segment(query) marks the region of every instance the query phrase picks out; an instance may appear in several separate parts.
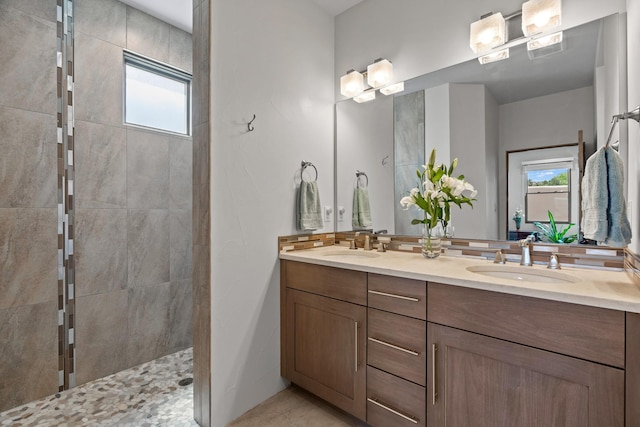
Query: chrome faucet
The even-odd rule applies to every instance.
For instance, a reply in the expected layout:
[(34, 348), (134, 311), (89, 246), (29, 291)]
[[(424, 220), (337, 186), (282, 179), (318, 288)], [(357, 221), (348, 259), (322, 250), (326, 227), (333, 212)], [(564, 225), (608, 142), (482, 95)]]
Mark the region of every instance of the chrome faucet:
[(533, 233), (526, 238), (519, 241), (519, 244), (522, 249), (522, 254), (521, 258), (520, 265), (527, 266), (532, 266), (531, 254), (532, 248), (532, 242), (534, 238)]

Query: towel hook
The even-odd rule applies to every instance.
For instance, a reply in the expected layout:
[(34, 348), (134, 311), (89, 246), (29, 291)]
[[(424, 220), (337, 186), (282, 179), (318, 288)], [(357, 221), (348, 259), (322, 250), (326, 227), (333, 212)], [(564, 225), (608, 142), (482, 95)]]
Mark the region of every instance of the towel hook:
[(366, 184), (365, 188), (368, 187), (368, 177), (366, 173), (358, 170), (356, 172), (357, 184), (359, 184), (360, 177), (363, 176), (364, 176), (366, 180)]
[(313, 163), (302, 160), (301, 165), (301, 179), (304, 180), (303, 174), (305, 169), (310, 166), (313, 167), (313, 168), (315, 172), (315, 180), (313, 181), (317, 180), (318, 176), (318, 172), (316, 167)]
[(256, 115), (254, 114), (253, 113), (253, 117), (247, 124), (248, 132), (251, 132), (255, 130), (255, 129), (252, 125), (253, 121), (256, 119)]

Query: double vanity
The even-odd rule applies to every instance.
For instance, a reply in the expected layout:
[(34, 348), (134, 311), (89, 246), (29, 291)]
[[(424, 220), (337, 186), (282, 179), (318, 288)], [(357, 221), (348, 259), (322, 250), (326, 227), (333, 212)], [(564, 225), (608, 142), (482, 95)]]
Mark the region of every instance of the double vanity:
[(514, 425), (522, 426), (640, 426), (640, 311), (640, 290), (623, 271), (570, 268), (547, 270), (543, 264), (524, 268), (512, 262), (502, 266), (485, 260), (446, 256), (430, 261), (415, 253), (353, 250), (339, 246), (281, 252), (281, 368), (283, 377), (375, 427), (416, 426)]

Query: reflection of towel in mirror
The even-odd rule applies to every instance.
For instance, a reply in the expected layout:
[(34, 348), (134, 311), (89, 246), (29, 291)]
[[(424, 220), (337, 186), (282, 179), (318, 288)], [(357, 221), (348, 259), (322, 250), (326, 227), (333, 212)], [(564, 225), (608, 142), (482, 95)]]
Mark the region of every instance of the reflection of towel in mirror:
[(303, 180), (300, 185), (297, 199), (297, 229), (301, 231), (314, 230), (322, 228), (323, 224), (321, 210), (321, 206), (318, 188), (316, 181), (308, 182)]
[(585, 171), (582, 183), (582, 216), (581, 229), (585, 238), (595, 240), (611, 246), (626, 246), (630, 242), (631, 234), (630, 225), (626, 216), (626, 211), (624, 195), (624, 169), (622, 160), (614, 149), (608, 148), (601, 148), (588, 159), (585, 166)]
[(371, 227), (372, 224), (368, 188), (363, 188), (358, 186), (354, 191), (353, 201), (352, 224), (353, 228), (366, 228)]
[(608, 182), (608, 209), (607, 213), (608, 225), (608, 233), (605, 242), (608, 246), (625, 247), (630, 243), (632, 234), (630, 224), (627, 217), (625, 200), (624, 195), (624, 165), (623, 161), (617, 152), (613, 148), (606, 149), (606, 158)]
[(607, 186), (607, 170), (605, 150), (601, 149), (596, 151), (587, 161), (585, 166), (585, 170), (582, 182), (582, 211), (581, 230), (585, 238), (603, 242), (607, 237), (608, 222), (607, 219), (608, 195)]

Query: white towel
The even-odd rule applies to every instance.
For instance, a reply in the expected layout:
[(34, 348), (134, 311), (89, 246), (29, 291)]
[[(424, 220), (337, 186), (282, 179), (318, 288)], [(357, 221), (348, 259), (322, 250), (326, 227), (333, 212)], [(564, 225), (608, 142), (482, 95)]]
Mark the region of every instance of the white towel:
[(297, 199), (297, 229), (301, 231), (310, 231), (322, 228), (323, 224), (319, 194), (317, 183), (316, 181), (308, 182), (303, 180), (300, 185)]
[(626, 214), (626, 206), (624, 194), (624, 164), (618, 153), (614, 149), (610, 148), (606, 150), (606, 158), (608, 182), (608, 209), (607, 213), (608, 227), (607, 239), (605, 241), (606, 245), (618, 247), (625, 247), (630, 243), (632, 234), (631, 227)]

